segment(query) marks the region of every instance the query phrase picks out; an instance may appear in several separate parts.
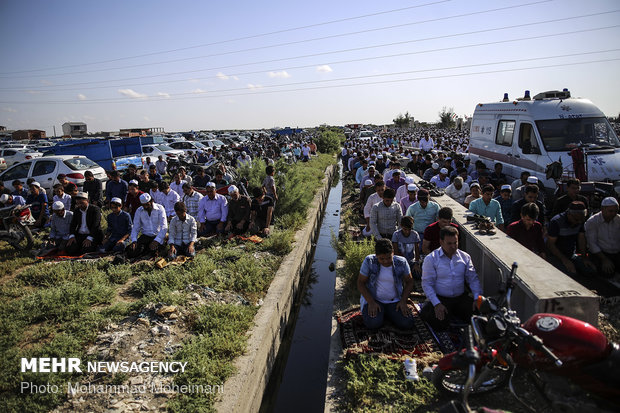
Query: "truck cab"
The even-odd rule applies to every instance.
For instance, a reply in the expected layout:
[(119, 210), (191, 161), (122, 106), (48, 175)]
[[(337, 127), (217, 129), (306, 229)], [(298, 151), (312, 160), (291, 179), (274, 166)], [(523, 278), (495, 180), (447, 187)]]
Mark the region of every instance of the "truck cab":
[(585, 153), (586, 159), (588, 180), (612, 182), (620, 180), (620, 142), (603, 112), (587, 99), (572, 98), (568, 89), (562, 91), (541, 92), (532, 98), (527, 90), (523, 98), (511, 101), (506, 93), (502, 101), (495, 103), (479, 103), (475, 109), (470, 129), (470, 155), (473, 161), (480, 159), (491, 169), (496, 162), (500, 162), (504, 165), (503, 172), (514, 179), (518, 179), (522, 170), (528, 170), (531, 175), (537, 176), (547, 189), (555, 188), (555, 181), (546, 178), (546, 166), (555, 161), (561, 161), (563, 168), (562, 178), (575, 177), (575, 166), (570, 151), (578, 147)]

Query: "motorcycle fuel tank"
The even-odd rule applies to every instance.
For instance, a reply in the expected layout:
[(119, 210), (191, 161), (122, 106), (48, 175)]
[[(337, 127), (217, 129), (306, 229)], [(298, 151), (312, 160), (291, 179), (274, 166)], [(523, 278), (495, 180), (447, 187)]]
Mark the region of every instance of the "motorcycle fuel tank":
[(533, 315), (522, 327), (541, 338), (546, 346), (550, 348), (556, 356), (565, 362), (576, 361), (581, 362), (599, 359), (606, 357), (610, 349), (609, 343), (603, 333), (595, 327), (586, 322), (562, 315), (543, 313)]

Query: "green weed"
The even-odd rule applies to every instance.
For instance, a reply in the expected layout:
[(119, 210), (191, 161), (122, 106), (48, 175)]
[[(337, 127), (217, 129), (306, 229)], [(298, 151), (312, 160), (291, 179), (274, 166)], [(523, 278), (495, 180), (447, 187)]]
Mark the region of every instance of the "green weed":
[(404, 376), (402, 362), (370, 355), (361, 354), (357, 358), (346, 361), (344, 366), (346, 389), (346, 396), (342, 403), (342, 410), (354, 412), (380, 411), (401, 412), (411, 412), (419, 409), (424, 412), (423, 407), (434, 402), (438, 399), (438, 392), (430, 382), (423, 378), (417, 383), (406, 380)]
[[(174, 355), (174, 359), (188, 362), (185, 372), (175, 376), (175, 384), (180, 385), (203, 385), (208, 386), (223, 385), (227, 378), (234, 374), (233, 360), (244, 352), (247, 340), (246, 332), (252, 325), (254, 316), (257, 310), (255, 306), (241, 306), (222, 304), (215, 304), (198, 308), (194, 317), (193, 329), (197, 335), (192, 337), (190, 341)], [(213, 407), (217, 394), (198, 393), (196, 394), (180, 394), (168, 402), (168, 409), (173, 412), (213, 412)]]

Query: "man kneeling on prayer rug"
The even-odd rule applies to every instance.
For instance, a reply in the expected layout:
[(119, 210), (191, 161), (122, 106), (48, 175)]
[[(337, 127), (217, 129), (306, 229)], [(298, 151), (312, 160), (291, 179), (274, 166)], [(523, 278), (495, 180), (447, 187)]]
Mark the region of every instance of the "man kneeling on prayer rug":
[(375, 245), (375, 254), (368, 255), (363, 261), (357, 281), (357, 287), (361, 294), (360, 303), (364, 323), (368, 329), (378, 329), (383, 325), (386, 317), (400, 329), (414, 329), (414, 321), (407, 304), (407, 300), (414, 286), (414, 282), (408, 262), (404, 257), (394, 255), (393, 245), (389, 239), (379, 239)]
[[(425, 257), (422, 269), (422, 287), (428, 300), (421, 310), (420, 317), (434, 329), (439, 331), (448, 329), (451, 317), (467, 322), (471, 316), (474, 302), (482, 293), (480, 283), (470, 255), (463, 251), (458, 249), (458, 230), (452, 226), (445, 226), (440, 231), (440, 246)], [(465, 285), (466, 281), (473, 295), (473, 299), (466, 289)]]

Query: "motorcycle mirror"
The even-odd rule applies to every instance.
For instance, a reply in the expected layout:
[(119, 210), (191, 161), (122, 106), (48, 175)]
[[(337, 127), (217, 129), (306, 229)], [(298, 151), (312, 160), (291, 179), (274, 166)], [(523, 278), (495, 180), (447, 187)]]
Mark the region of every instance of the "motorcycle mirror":
[(479, 310), (481, 314), (485, 314), (492, 313), (497, 311), (497, 306), (493, 301), (493, 300), (489, 298), (485, 298), (481, 300), (480, 301), (480, 296), (479, 299), (480, 303), (478, 306), (478, 310)]

